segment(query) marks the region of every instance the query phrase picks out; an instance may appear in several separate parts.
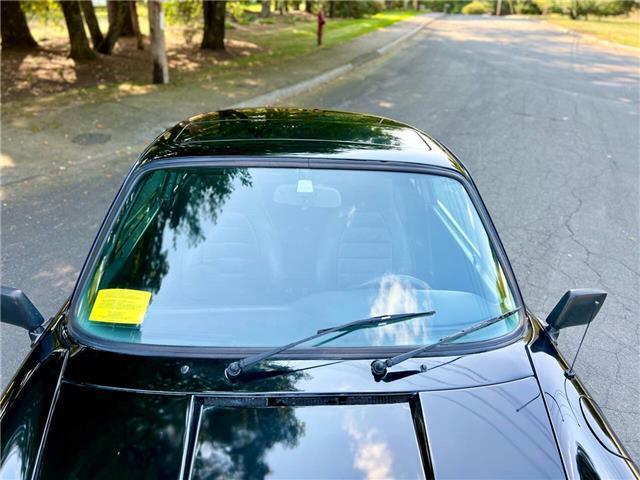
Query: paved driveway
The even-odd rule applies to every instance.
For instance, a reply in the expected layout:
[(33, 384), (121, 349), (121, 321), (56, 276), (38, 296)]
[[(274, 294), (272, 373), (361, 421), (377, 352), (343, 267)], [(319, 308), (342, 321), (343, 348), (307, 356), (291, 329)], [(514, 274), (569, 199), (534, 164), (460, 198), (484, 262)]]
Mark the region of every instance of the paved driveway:
[[(289, 100), (288, 104), (337, 108), (386, 115), (414, 124), (441, 139), (464, 160), (473, 174), (493, 216), (517, 273), (525, 298), (537, 313), (545, 316), (567, 288), (582, 286), (601, 287), (610, 294), (584, 345), (577, 370), (629, 449), (640, 460), (640, 355), (639, 256), (640, 77), (638, 56), (594, 46), (542, 23), (518, 19), (448, 17), (438, 21), (398, 51), (317, 91)], [(55, 159), (60, 175), (35, 176), (3, 191), (2, 242), (2, 283), (22, 286), (46, 315), (51, 315), (69, 293), (101, 219), (123, 175), (134, 157), (133, 153), (95, 159), (69, 176), (66, 158)], [(24, 332), (2, 325), (2, 384), (6, 384), (28, 347)], [(563, 352), (574, 352), (582, 330), (575, 329), (561, 335)]]

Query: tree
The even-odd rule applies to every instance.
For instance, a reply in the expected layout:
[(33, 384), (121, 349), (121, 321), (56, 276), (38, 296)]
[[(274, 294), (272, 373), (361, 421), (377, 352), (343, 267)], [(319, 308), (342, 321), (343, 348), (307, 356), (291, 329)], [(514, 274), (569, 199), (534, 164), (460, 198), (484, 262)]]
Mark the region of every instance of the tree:
[(226, 1), (217, 1), (203, 0), (204, 30), (201, 46), (202, 49), (219, 50), (224, 50), (225, 24)]
[(124, 19), (122, 28), (119, 36), (130, 37), (136, 36), (135, 35), (136, 30), (139, 30), (139, 26), (136, 25), (137, 21), (137, 16), (136, 1), (125, 1), (126, 7), (124, 14)]
[(134, 32), (134, 36), (136, 37), (137, 47), (140, 50), (144, 50), (143, 37), (140, 29), (138, 16), (137, 11), (136, 2), (132, 0), (129, 4), (129, 9), (131, 18), (131, 22), (130, 22)]
[(128, 6), (126, 2), (112, 0), (108, 4), (112, 11), (109, 22), (109, 28), (106, 36), (97, 49), (100, 53), (107, 54), (111, 54), (116, 43), (120, 35), (120, 33), (124, 24), (126, 13), (128, 10)]
[(153, 61), (153, 83), (165, 84), (169, 82), (169, 76), (164, 34), (164, 23), (161, 0), (148, 0), (148, 12), (150, 32), (150, 45)]
[(37, 48), (38, 44), (31, 35), (25, 16), (18, 1), (0, 1), (0, 26), (3, 49), (14, 48), (30, 49)]
[(110, 24), (116, 20), (116, 17), (121, 13), (117, 11), (120, 7), (120, 4), (125, 4), (125, 8), (122, 13), (124, 17), (122, 25), (119, 34), (120, 37), (136, 37), (138, 44), (138, 48), (142, 49), (139, 21), (137, 11), (136, 0), (108, 0), (107, 5), (108, 16)]
[(271, 0), (262, 0), (261, 5), (261, 18), (268, 18), (270, 15)]
[(313, 13), (313, 1), (311, 0), (306, 0), (305, 3), (305, 11), (308, 13)]
[[(133, 4), (135, 8), (135, 2), (127, 0), (107, 0), (107, 9), (109, 24), (114, 23), (119, 15), (123, 15), (124, 17), (120, 31), (118, 36), (127, 37), (132, 37), (135, 35), (132, 15), (130, 5)], [(121, 12), (120, 10), (124, 6)]]
[(104, 40), (104, 37), (101, 31), (95, 12), (93, 4), (91, 1), (81, 1), (80, 4), (82, 8), (82, 12), (86, 23), (89, 29), (90, 34), (92, 42), (94, 49), (97, 49)]
[(280, 15), (283, 15), (284, 12), (289, 12), (289, 7), (288, 0), (277, 0), (276, 3), (277, 4)]
[(70, 45), (70, 57), (75, 60), (79, 61), (88, 60), (96, 59), (96, 54), (91, 48), (85, 33), (80, 4), (77, 0), (70, 1), (66, 0), (58, 2), (62, 9), (69, 37)]

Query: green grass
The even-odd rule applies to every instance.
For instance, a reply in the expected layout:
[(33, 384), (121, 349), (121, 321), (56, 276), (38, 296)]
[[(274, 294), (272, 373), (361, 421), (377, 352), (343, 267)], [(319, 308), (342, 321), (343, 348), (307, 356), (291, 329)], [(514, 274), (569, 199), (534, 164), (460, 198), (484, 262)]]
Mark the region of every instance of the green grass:
[(573, 20), (565, 16), (553, 15), (544, 18), (551, 23), (582, 33), (592, 35), (598, 38), (612, 42), (637, 48), (640, 48), (640, 19), (637, 17), (631, 18), (605, 17), (600, 20), (596, 18), (591, 18), (588, 20)]
[[(263, 62), (264, 61), (284, 60), (309, 53), (318, 50), (316, 43), (316, 21), (297, 21), (287, 24), (280, 23), (278, 17), (274, 16), (275, 21), (279, 22), (272, 28), (261, 30), (252, 30), (250, 26), (244, 31), (230, 32), (229, 37), (247, 41), (257, 44), (263, 51), (250, 57), (234, 59), (241, 63), (246, 60)], [(359, 19), (327, 19), (324, 32), (322, 48), (334, 47), (381, 28), (389, 26), (397, 22), (414, 16), (417, 12), (392, 10), (382, 12), (367, 18)]]

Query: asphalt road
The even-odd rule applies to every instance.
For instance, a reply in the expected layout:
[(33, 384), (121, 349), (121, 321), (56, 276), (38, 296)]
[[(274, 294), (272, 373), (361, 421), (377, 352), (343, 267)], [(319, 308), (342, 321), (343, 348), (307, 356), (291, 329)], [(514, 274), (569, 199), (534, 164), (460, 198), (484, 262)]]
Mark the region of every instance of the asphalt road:
[[(639, 235), (640, 193), (640, 66), (638, 56), (594, 45), (542, 23), (520, 19), (465, 18), (456, 16), (438, 20), (400, 49), (314, 92), (289, 100), (287, 104), (344, 109), (385, 115), (413, 124), (439, 138), (461, 157), (472, 173), (496, 223), (519, 280), (527, 304), (541, 316), (546, 315), (568, 287), (599, 287), (610, 294), (585, 343), (575, 368), (636, 460), (640, 459), (640, 256)], [(2, 283), (22, 286), (45, 313), (51, 315), (68, 294), (108, 203), (132, 157), (120, 156), (101, 167), (55, 181), (27, 182), (21, 190), (6, 191), (2, 221)], [(14, 328), (2, 326), (2, 384), (6, 383), (27, 349), (26, 336)], [(561, 347), (568, 356), (574, 352), (583, 330), (577, 328), (561, 334)]]
[[(639, 58), (592, 46), (542, 23), (517, 19), (447, 17), (434, 23), (399, 53), (296, 100), (295, 105), (326, 107), (374, 113), (406, 121), (435, 136), (452, 149), (470, 169), (497, 226), (528, 305), (539, 315), (545, 316), (568, 288), (597, 286), (610, 294), (586, 339), (575, 368), (629, 450), (640, 460), (640, 248), (639, 244), (640, 186), (640, 83)], [(583, 330), (576, 328), (560, 335), (561, 348), (566, 355), (574, 353)]]

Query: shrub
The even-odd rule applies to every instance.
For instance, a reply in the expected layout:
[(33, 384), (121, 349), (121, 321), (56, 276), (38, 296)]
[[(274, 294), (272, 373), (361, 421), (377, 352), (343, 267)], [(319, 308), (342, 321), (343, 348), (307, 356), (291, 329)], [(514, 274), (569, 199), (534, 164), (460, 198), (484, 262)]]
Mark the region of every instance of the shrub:
[(63, 25), (63, 17), (61, 8), (57, 3), (52, 0), (30, 0), (21, 2), (22, 9), (27, 19), (31, 20), (35, 19), (41, 21), (46, 25), (50, 22), (57, 25)]
[[(501, 3), (500, 15), (503, 16), (507, 15), (511, 15), (515, 13), (516, 2), (512, 1), (512, 2), (506, 1), (508, 0), (503, 0)], [(489, 0), (485, 2), (486, 9), (488, 12), (495, 13), (497, 10), (497, 0)], [(512, 5), (514, 7), (514, 11), (511, 10)]]
[(173, 25), (179, 25), (190, 26), (193, 22), (202, 22), (202, 2), (195, 0), (185, 0), (181, 1), (175, 0), (164, 2), (163, 8), (164, 14), (168, 24)]
[(529, 15), (538, 15), (542, 13), (541, 9), (537, 3), (531, 0), (517, 0), (515, 7), (516, 13), (520, 14)]
[(543, 14), (554, 13), (562, 13), (562, 8), (557, 1), (553, 0), (532, 0), (537, 7)]
[(465, 6), (469, 3), (468, 0), (421, 0), (421, 4), (424, 5), (425, 9), (429, 11), (436, 12), (444, 12), (446, 11), (451, 14), (456, 14), (461, 12), (464, 6)]
[(484, 4), (477, 1), (473, 1), (462, 8), (462, 13), (466, 15), (477, 15), (484, 14), (487, 12)]
[(384, 7), (384, 3), (380, 1), (340, 1), (336, 0), (334, 8), (334, 15), (338, 17), (355, 18), (361, 18), (366, 15), (371, 15), (380, 12)]

